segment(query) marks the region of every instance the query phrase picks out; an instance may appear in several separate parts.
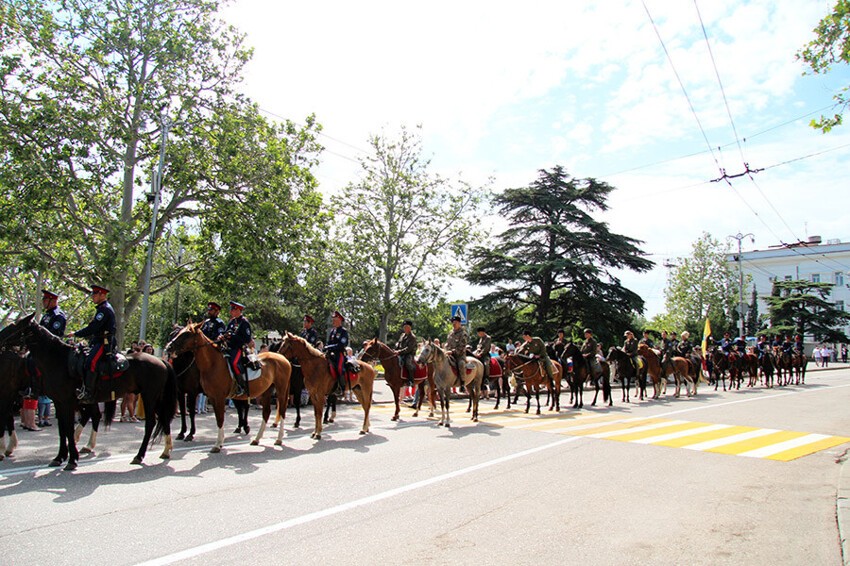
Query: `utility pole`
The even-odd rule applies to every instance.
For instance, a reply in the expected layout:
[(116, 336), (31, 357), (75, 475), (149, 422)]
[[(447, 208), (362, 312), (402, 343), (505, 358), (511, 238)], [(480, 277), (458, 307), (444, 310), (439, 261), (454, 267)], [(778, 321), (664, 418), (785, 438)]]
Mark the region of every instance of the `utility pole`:
[(163, 116), (161, 122), (161, 147), (158, 168), (154, 173), (152, 180), (152, 186), (153, 206), (148, 251), (147, 260), (145, 270), (142, 308), (141, 312), (140, 331), (139, 340), (145, 340), (148, 314), (152, 260), (156, 236), (156, 226), (158, 211), (160, 203), (161, 181), (163, 173), (167, 136), (170, 125), (170, 121), (167, 117)]
[(743, 297), (743, 283), (742, 260), (741, 256), (742, 250), (742, 240), (748, 236), (754, 244), (754, 236), (752, 233), (742, 234), (740, 232), (735, 235), (726, 237), (729, 239), (733, 239), (737, 240), (738, 246), (738, 252), (736, 257), (738, 265), (739, 279), (739, 302), (738, 306), (739, 318), (740, 336), (745, 338), (745, 305)]

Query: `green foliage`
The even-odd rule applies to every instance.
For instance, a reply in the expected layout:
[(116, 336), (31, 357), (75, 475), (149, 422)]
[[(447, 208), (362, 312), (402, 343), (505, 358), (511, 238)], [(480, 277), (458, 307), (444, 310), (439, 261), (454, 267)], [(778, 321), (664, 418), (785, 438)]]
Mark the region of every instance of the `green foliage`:
[(380, 339), (385, 340), (389, 328), (438, 300), (447, 277), (459, 273), (459, 255), (479, 234), (477, 214), (482, 191), (462, 181), (445, 179), (429, 171), (429, 161), (423, 158), (420, 134), (403, 128), (398, 136), (374, 135), (369, 141), (373, 153), (361, 160), (362, 178), (346, 187), (341, 195), (333, 199), (332, 206), (344, 223), (337, 225), (337, 240), (346, 243), (343, 249), (332, 249), (330, 285), (340, 307), (346, 309), (356, 325), (375, 330)]
[(764, 298), (768, 304), (771, 325), (770, 332), (774, 334), (789, 334), (813, 335), (816, 341), (835, 342), (847, 342), (848, 338), (841, 328), (850, 321), (850, 313), (837, 309), (833, 303), (827, 300), (833, 286), (831, 283), (817, 283), (805, 280), (789, 281), (778, 281), (774, 281), (771, 295)]
[(760, 319), (758, 307), (758, 297), (755, 285), (753, 285), (747, 316), (745, 328), (748, 336), (756, 336), (761, 329), (760, 324)]
[[(830, 72), (835, 64), (850, 64), (850, 0), (837, 0), (831, 12), (822, 19), (813, 31), (817, 36), (797, 53), (797, 58), (803, 60), (809, 67), (812, 73), (819, 74)], [(842, 124), (843, 120), (842, 113), (838, 112), (831, 117), (821, 116), (820, 120), (812, 120), (811, 126), (827, 133), (834, 127)], [(835, 96), (836, 106), (840, 106), (842, 112), (847, 107), (848, 101), (846, 94), (849, 87), (844, 87), (840, 93)]]
[(495, 313), (490, 325), (498, 328), (499, 336), (517, 336), (522, 326), (531, 325), (540, 336), (554, 336), (558, 328), (590, 326), (604, 339), (611, 339), (629, 324), (631, 314), (643, 311), (643, 301), (639, 296), (622, 286), (613, 271), (617, 269), (629, 269), (640, 272), (650, 269), (653, 265), (638, 246), (640, 241), (610, 232), (606, 223), (593, 219), (592, 212), (608, 210), (606, 199), (614, 187), (592, 178), (574, 179), (559, 165), (550, 170), (540, 170), (537, 180), (526, 187), (508, 189), (494, 198), (500, 215), (508, 221), (509, 227), (497, 237), (497, 245), (476, 246), (471, 253), (472, 264), (466, 278), (474, 284), (497, 288), (470, 306)]
[(706, 317), (710, 319), (714, 335), (721, 334), (726, 329), (734, 328), (733, 312), (738, 298), (738, 281), (734, 271), (726, 259), (729, 252), (728, 246), (723, 246), (706, 231), (692, 246), (692, 254), (671, 268), (665, 293), (665, 305), (669, 318), (665, 321), (669, 330), (687, 330), (693, 334), (701, 335)]

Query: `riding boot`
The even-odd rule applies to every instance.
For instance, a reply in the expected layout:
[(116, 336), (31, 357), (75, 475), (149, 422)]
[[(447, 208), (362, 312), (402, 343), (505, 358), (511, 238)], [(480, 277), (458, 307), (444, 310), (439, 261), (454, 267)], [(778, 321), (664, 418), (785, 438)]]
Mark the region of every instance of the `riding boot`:
[(343, 394), (345, 391), (345, 373), (343, 370), (337, 377), (337, 381), (336, 388), (333, 392), (333, 394)]
[(88, 369), (85, 373), (82, 387), (76, 390), (78, 400), (84, 404), (93, 403), (94, 401), (96, 378), (96, 373)]
[(236, 389), (234, 395), (235, 397), (246, 395), (246, 388), (243, 384), (243, 381), (247, 381), (246, 375), (238, 374), (233, 377), (235, 377)]

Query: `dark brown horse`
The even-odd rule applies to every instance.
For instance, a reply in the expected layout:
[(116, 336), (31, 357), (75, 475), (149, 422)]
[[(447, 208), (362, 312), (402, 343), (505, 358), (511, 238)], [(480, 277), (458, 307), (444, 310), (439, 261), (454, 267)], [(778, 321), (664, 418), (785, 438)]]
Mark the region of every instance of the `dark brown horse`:
[(537, 404), (537, 415), (541, 414), (539, 394), (541, 388), (545, 387), (550, 394), (549, 411), (560, 411), (560, 390), (563, 373), (561, 363), (552, 360), (554, 381), (550, 381), (540, 359), (527, 357), (513, 353), (506, 355), (505, 372), (513, 373), (518, 383), (517, 389), (519, 390), (519, 383), (523, 383), (527, 400), (526, 413), (530, 411), (531, 392), (534, 391)]
[[(0, 427), (0, 461), (11, 455), (18, 444), (18, 439), (14, 429), (14, 415), (20, 404), (20, 390), (24, 388), (27, 380), (25, 373), (25, 359), (17, 352), (10, 349), (5, 349), (0, 354)], [(8, 446), (5, 439), (8, 434), (9, 440)]]
[(643, 366), (639, 369), (634, 368), (631, 358), (621, 349), (613, 345), (609, 350), (605, 360), (609, 362), (615, 362), (617, 368), (616, 373), (617, 377), (620, 381), (623, 394), (623, 402), (630, 402), (630, 394), (631, 380), (636, 378), (639, 391), (639, 400), (643, 400), (646, 396), (646, 388), (647, 366), (645, 359), (640, 355), (637, 359), (642, 360)]
[[(399, 356), (388, 346), (375, 338), (364, 342), (364, 350), (361, 355), (362, 360), (368, 362), (376, 361), (380, 362), (384, 369), (384, 379), (392, 391), (395, 405), (395, 412), (391, 420), (395, 421), (399, 420), (400, 408), (401, 389), (406, 380), (402, 376), (402, 369), (399, 363)], [(429, 387), (428, 394), (430, 408), (429, 417), (433, 417), (435, 409), (435, 394), (436, 388), (433, 377), (426, 372), (423, 376), (414, 378), (414, 384), (419, 394), (414, 396), (418, 401), (414, 409), (413, 417), (417, 417), (420, 410), (425, 393), (424, 389), (426, 381)]]
[[(176, 438), (179, 440), (192, 441), (196, 432), (196, 424), (197, 396), (202, 393), (200, 382), (200, 373), (195, 363), (193, 352), (185, 352), (172, 357), (170, 361), (177, 377), (178, 397), (178, 407), (181, 419), (181, 428)], [(182, 329), (178, 327), (169, 335), (169, 341), (173, 339)], [(189, 422), (187, 426), (187, 416)]]
[[(302, 338), (287, 332), (280, 347), (280, 353), (289, 358), (297, 358), (301, 364), (305, 385), (310, 394), (311, 401), (314, 407), (315, 425), (311, 438), (320, 439), (322, 431), (322, 412), (326, 399), (332, 392), (337, 382), (336, 378), (332, 375), (329, 363), (324, 354), (309, 344)], [(351, 389), (357, 397), (364, 411), (364, 419), (360, 434), (365, 434), (369, 432), (370, 424), (369, 420), (375, 376), (375, 371), (367, 362), (357, 361), (361, 370), (348, 380)]]
[[(30, 316), (7, 327), (0, 339), (0, 347), (15, 342), (21, 342), (28, 348), (40, 374), (43, 391), (54, 403), (60, 439), (60, 452), (49, 465), (58, 466), (67, 459), (66, 470), (76, 469), (79, 457), (74, 432), (74, 410), (77, 404), (75, 391), (81, 381), (81, 377), (72, 373), (75, 348), (67, 344), (31, 320)], [(172, 448), (170, 425), (176, 411), (177, 400), (176, 378), (172, 367), (155, 357), (144, 353), (138, 353), (127, 356), (129, 365), (126, 371), (108, 380), (101, 380), (96, 389), (96, 401), (107, 402), (128, 393), (140, 394), (146, 410), (145, 433), (138, 453), (131, 463), (141, 464), (150, 442), (161, 436), (165, 436), (165, 447), (160, 458), (169, 458)], [(107, 425), (112, 417), (107, 412)]]
[(572, 367), (572, 371), (565, 371), (566, 378), (571, 388), (571, 396), (574, 400), (573, 408), (583, 408), (583, 394), (584, 384), (589, 381), (595, 385), (596, 392), (591, 406), (595, 406), (600, 388), (600, 381), (603, 392), (603, 402), (607, 402), (609, 406), (613, 406), (610, 383), (610, 368), (606, 361), (600, 362), (601, 373), (592, 375), (587, 366), (586, 360), (576, 344), (570, 342), (563, 346), (560, 360), (563, 368)]
[[(258, 355), (263, 365), (260, 375), (257, 379), (247, 381), (248, 390), (245, 395), (235, 396), (236, 385), (227, 366), (227, 362), (214, 343), (201, 332), (201, 323), (189, 324), (176, 335), (165, 348), (171, 356), (189, 352), (194, 353), (195, 361), (200, 373), (200, 383), (213, 406), (218, 430), (217, 439), (210, 452), (220, 453), (224, 439), (224, 429), (225, 403), (228, 398), (248, 401), (256, 397), (262, 404), (262, 422), (258, 432), (250, 444), (258, 445), (264, 434), (271, 411), (271, 398), (274, 391), (288, 393), (291, 370), (291, 365), (283, 356), (270, 352), (264, 352)], [(275, 445), (282, 445), (283, 426), (280, 426)], [(280, 416), (285, 416), (286, 404), (279, 402), (277, 406)]]

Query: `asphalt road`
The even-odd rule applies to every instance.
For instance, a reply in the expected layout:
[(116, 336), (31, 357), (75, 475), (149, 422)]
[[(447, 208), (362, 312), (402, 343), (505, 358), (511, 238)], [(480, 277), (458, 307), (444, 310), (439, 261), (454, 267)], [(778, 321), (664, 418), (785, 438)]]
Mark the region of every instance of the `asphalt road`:
[[(288, 414), (283, 448), (273, 446), (274, 436), (268, 433), (259, 447), (247, 446), (247, 439), (229, 433), (222, 454), (208, 454), (214, 438), (212, 415), (200, 417), (201, 428), (194, 443), (177, 442), (171, 461), (159, 461), (160, 446), (152, 447), (142, 468), (129, 465), (141, 436), (141, 424), (117, 423), (99, 435), (96, 455), (83, 458), (79, 469), (71, 473), (44, 466), (56, 453), (55, 427), (41, 432), (20, 432), (20, 449), (0, 466), (0, 564), (329, 564), (842, 564), (836, 517), (836, 489), (850, 424), (850, 369), (809, 373), (807, 386), (716, 393), (703, 386), (697, 399), (663, 399), (622, 405), (617, 389), (614, 408), (563, 409), (559, 415), (527, 416), (521, 412), (488, 413), (478, 425), (469, 422), (462, 403), (453, 403), (454, 426), (447, 430), (405, 408), (401, 423), (390, 422), (386, 404), (373, 410), (371, 434), (359, 436), (362, 412), (346, 405), (320, 442), (309, 439), (309, 428), (291, 431), (292, 415)], [(235, 427), (235, 412), (228, 413), (227, 434)], [(377, 397), (386, 401), (388, 388), (380, 382)], [(259, 411), (251, 411), (252, 426), (259, 424)], [(493, 402), (481, 402), (488, 412)]]

